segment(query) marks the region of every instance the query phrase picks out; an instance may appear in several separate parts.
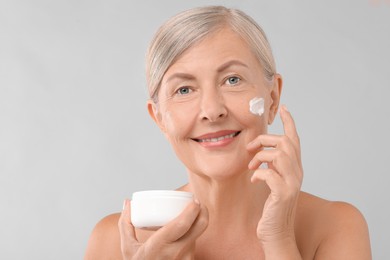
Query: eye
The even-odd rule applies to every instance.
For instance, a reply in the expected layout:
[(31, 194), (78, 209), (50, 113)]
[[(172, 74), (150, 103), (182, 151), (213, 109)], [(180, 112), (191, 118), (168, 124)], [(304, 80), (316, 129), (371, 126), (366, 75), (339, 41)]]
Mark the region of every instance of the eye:
[(180, 95), (185, 95), (190, 93), (191, 91), (192, 90), (188, 87), (181, 87), (175, 92)]
[(239, 77), (235, 76), (232, 76), (228, 78), (225, 83), (229, 85), (237, 85), (240, 81), (241, 79)]

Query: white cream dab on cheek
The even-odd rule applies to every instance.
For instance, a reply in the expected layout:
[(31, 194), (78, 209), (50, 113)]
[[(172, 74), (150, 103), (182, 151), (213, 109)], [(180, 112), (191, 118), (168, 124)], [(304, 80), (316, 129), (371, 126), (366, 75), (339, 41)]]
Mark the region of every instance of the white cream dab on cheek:
[(264, 113), (264, 99), (259, 97), (254, 97), (256, 98), (251, 99), (249, 103), (249, 109), (252, 114), (260, 116)]

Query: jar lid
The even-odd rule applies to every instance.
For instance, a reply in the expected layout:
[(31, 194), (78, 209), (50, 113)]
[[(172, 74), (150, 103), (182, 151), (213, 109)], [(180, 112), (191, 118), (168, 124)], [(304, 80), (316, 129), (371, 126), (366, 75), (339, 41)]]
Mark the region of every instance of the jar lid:
[(132, 196), (132, 199), (142, 198), (161, 197), (173, 197), (192, 198), (193, 196), (194, 195), (190, 192), (181, 191), (167, 190), (145, 190), (147, 191), (142, 191), (134, 192)]

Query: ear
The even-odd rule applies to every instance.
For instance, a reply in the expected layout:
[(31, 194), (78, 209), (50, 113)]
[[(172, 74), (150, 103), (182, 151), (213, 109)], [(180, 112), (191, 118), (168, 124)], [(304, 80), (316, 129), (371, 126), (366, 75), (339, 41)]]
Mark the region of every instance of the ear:
[(158, 109), (158, 105), (154, 102), (152, 100), (148, 100), (147, 102), (147, 106), (148, 112), (151, 117), (159, 127), (161, 130), (161, 131), (165, 133), (166, 132), (165, 129), (161, 115), (161, 114)]
[(281, 75), (277, 73), (274, 77), (274, 82), (271, 91), (271, 101), (268, 120), (268, 124), (271, 125), (273, 122), (276, 116), (280, 102), (281, 93), (282, 91), (282, 87), (283, 83)]

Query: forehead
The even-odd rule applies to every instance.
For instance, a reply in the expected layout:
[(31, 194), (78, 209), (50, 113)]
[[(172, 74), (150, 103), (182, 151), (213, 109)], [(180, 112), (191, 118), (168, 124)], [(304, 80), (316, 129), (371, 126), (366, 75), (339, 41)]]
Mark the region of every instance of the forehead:
[(241, 61), (251, 68), (257, 69), (261, 68), (260, 64), (247, 42), (237, 33), (229, 28), (224, 28), (210, 34), (180, 55), (167, 71), (166, 75), (174, 71), (187, 68), (192, 69), (193, 66), (198, 67), (212, 66), (217, 66), (230, 60), (237, 60)]

